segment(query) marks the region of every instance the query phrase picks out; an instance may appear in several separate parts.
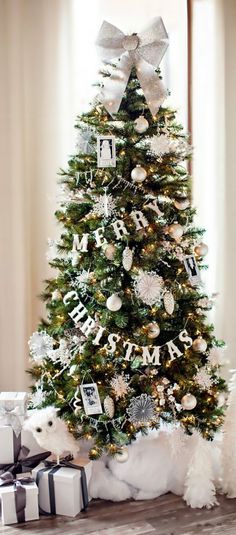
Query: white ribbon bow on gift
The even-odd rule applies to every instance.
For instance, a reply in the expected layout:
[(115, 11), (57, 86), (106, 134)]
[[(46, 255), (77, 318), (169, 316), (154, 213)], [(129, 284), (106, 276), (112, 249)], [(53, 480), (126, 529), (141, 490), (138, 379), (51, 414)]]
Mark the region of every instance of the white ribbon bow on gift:
[(17, 437), (18, 437), (20, 433), (22, 428), (22, 424), (19, 417), (23, 417), (21, 408), (17, 406), (18, 407), (16, 407), (12, 409), (8, 409), (4, 407), (0, 407), (0, 419), (3, 419), (6, 424), (6, 425), (10, 425), (13, 429)]
[(109, 61), (115, 58), (119, 58), (119, 62), (115, 70), (109, 77), (105, 78), (104, 85), (99, 96), (102, 103), (110, 114), (117, 113), (127, 84), (129, 79), (132, 67), (135, 66), (138, 78), (151, 113), (155, 115), (166, 97), (167, 93), (164, 86), (155, 70), (158, 66), (168, 46), (168, 36), (161, 17), (156, 17), (152, 22), (148, 28), (139, 34), (126, 35), (116, 27), (108, 22), (104, 21), (99, 32), (96, 44), (100, 55), (103, 61)]

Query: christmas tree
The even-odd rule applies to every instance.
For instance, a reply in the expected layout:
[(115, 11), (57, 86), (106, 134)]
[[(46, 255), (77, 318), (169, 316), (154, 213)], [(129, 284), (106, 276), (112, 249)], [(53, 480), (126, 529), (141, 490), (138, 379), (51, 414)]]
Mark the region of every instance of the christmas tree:
[[(90, 457), (96, 459), (105, 451), (110, 454), (122, 453), (122, 447), (134, 440), (138, 432), (147, 433), (149, 429), (158, 428), (163, 421), (181, 425), (189, 435), (195, 429), (210, 440), (223, 421), (225, 381), (219, 376), (220, 364), (219, 354), (223, 343), (214, 336), (213, 326), (208, 323), (207, 312), (212, 308), (212, 301), (205, 293), (200, 274), (206, 267), (204, 260), (208, 247), (202, 242), (203, 230), (194, 227), (194, 210), (191, 205), (191, 179), (187, 170), (187, 161), (191, 156), (191, 148), (181, 126), (176, 121), (176, 112), (164, 105), (166, 94), (158, 66), (167, 46), (167, 36), (162, 20), (158, 17), (146, 34), (127, 36), (106, 22), (102, 26), (97, 43), (107, 64), (102, 72), (103, 80), (100, 94), (89, 111), (79, 116), (76, 125), (79, 134), (76, 154), (68, 160), (68, 168), (60, 173), (59, 207), (55, 215), (62, 227), (61, 239), (50, 243), (48, 258), (51, 266), (56, 269), (55, 276), (47, 281), (43, 295), (48, 315), (28, 341), (33, 362), (31, 373), (35, 380), (31, 405), (41, 407), (52, 404), (59, 408), (71, 431), (79, 438), (93, 439)], [(110, 61), (119, 57), (115, 64)]]

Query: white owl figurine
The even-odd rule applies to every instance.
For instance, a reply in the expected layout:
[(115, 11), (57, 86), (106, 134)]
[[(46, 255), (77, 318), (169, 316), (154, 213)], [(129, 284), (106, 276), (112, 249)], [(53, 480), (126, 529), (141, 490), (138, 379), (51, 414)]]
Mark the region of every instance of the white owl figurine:
[(65, 452), (70, 452), (75, 458), (79, 450), (79, 447), (77, 442), (69, 432), (65, 422), (57, 416), (58, 410), (54, 407), (50, 406), (42, 409), (33, 411), (33, 414), (26, 419), (24, 423), (24, 429), (31, 431), (36, 441), (38, 442), (39, 446), (49, 451), (56, 456), (57, 463), (59, 464), (60, 455), (61, 455)]

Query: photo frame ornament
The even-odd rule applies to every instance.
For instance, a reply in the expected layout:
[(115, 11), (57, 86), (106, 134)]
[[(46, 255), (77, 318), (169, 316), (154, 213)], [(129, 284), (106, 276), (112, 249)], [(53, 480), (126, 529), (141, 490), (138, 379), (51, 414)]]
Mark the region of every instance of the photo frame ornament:
[(97, 136), (97, 167), (100, 168), (112, 167), (116, 167), (116, 155), (115, 136), (111, 135), (105, 136), (100, 135), (102, 136)]

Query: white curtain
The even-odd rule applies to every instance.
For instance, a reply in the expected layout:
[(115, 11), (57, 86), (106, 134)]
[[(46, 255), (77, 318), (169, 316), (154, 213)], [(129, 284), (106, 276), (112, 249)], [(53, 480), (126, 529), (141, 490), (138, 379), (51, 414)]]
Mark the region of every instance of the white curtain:
[[(140, 30), (153, 16), (162, 15), (170, 36), (170, 47), (163, 63), (165, 84), (172, 90), (171, 102), (179, 111), (179, 119), (186, 125), (187, 109), (186, 64), (186, 0), (128, 0), (122, 3), (118, 0), (87, 0), (83, 3), (77, 0), (0, 0), (0, 70), (1, 74), (0, 97), (1, 202), (0, 223), (2, 259), (1, 263), (0, 346), (0, 389), (24, 389), (27, 383), (25, 371), (28, 365), (27, 357), (28, 353), (27, 342), (30, 333), (36, 328), (39, 317), (44, 314), (44, 307), (36, 297), (43, 289), (42, 280), (51, 275), (45, 256), (47, 238), (57, 236), (58, 230), (52, 214), (55, 208), (56, 174), (59, 168), (65, 166), (69, 154), (73, 153), (75, 140), (73, 126), (77, 112), (86, 110), (93, 93), (90, 85), (95, 81), (98, 64), (94, 43), (97, 32), (104, 18), (115, 24), (126, 32)], [(223, 255), (217, 252), (216, 265), (222, 265)], [(202, 182), (196, 181), (196, 188), (202, 189)], [(227, 329), (233, 334), (232, 320)], [(229, 113), (228, 121), (234, 122)], [(230, 235), (226, 238), (230, 245)], [(226, 293), (230, 291), (230, 282)]]
[(236, 67), (234, 53), (236, 46), (236, 0), (193, 0), (193, 130), (194, 158), (193, 172), (194, 176), (194, 202), (197, 208), (197, 223), (207, 230), (205, 239), (209, 246), (209, 253), (207, 257), (209, 269), (204, 278), (209, 292), (218, 293), (215, 310), (211, 316), (215, 324), (217, 337), (224, 338), (227, 344), (227, 351), (228, 367), (236, 367), (236, 332), (234, 322), (234, 305), (236, 298), (236, 291), (234, 279), (234, 268), (236, 256), (234, 234), (235, 200), (235, 152), (236, 116), (235, 100), (236, 88)]

